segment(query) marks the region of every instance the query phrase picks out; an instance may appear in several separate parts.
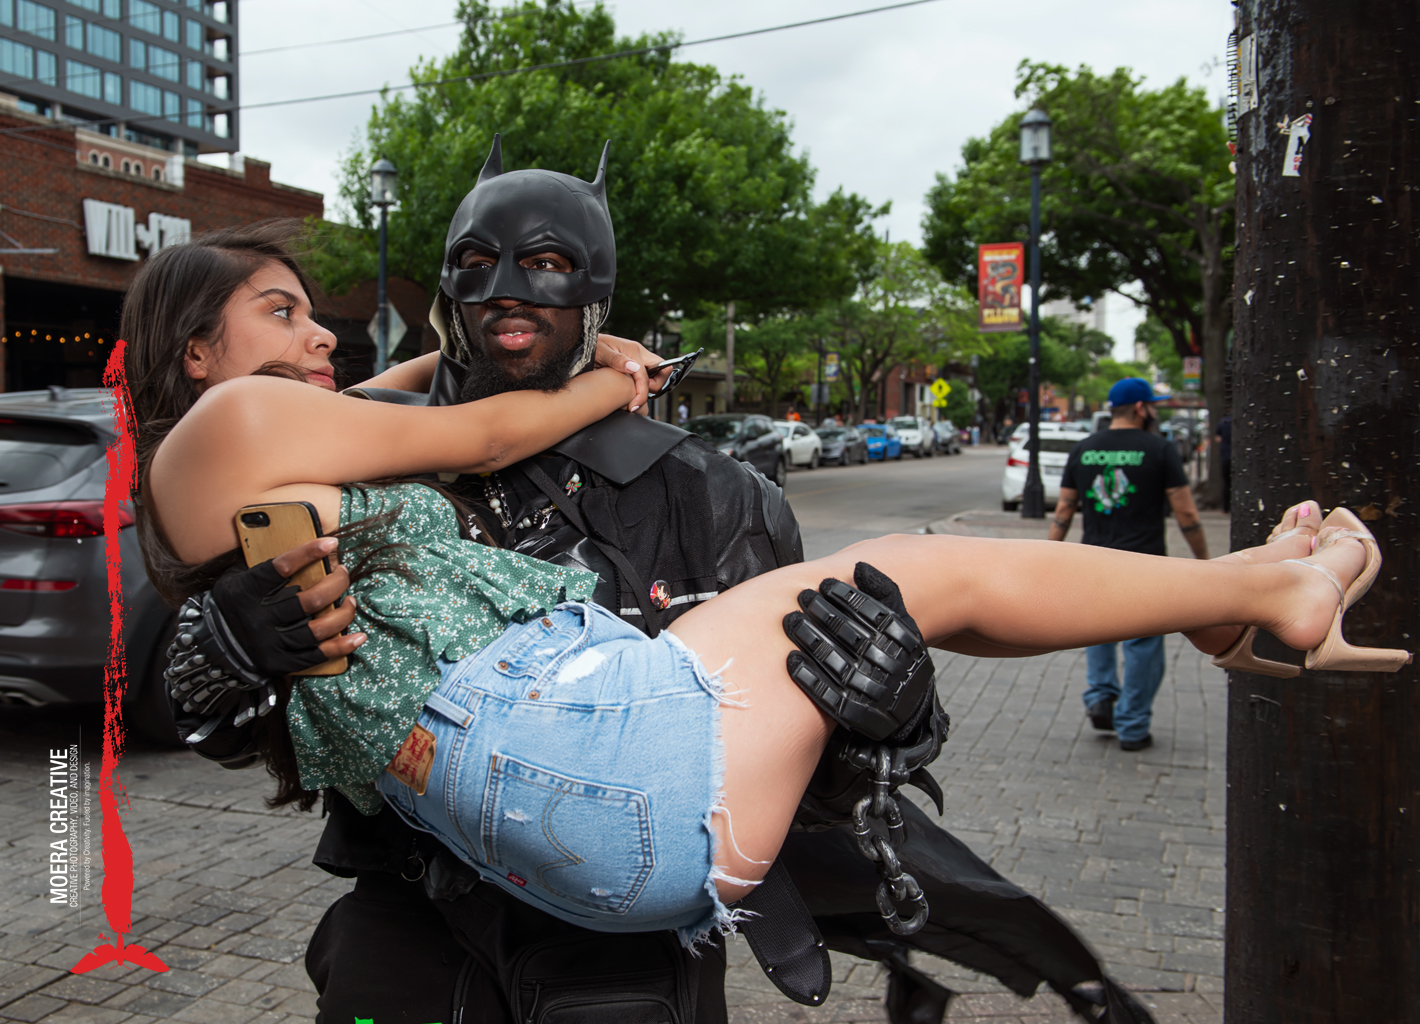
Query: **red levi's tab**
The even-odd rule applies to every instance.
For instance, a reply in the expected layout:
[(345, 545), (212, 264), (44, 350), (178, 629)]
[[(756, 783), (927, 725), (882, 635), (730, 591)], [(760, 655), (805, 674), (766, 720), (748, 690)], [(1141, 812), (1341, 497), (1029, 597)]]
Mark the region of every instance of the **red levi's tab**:
[(508, 872), (506, 878), (511, 882), (521, 887), (526, 887), (526, 880), (512, 872)]

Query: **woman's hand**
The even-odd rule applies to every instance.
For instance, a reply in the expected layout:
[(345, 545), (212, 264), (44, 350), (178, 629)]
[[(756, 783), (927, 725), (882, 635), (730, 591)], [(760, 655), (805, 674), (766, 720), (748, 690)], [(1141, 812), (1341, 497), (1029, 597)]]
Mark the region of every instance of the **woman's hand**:
[(651, 383), (645, 369), (649, 362), (658, 362), (658, 356), (637, 342), (599, 333), (595, 358), (596, 366), (613, 368), (632, 377), (635, 384), (636, 394), (627, 411), (635, 412), (640, 410), (644, 416)]

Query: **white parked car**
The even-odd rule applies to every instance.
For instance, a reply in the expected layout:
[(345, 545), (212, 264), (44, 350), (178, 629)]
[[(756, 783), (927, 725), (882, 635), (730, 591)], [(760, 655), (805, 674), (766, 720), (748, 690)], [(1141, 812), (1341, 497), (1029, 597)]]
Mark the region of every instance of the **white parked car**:
[(818, 468), (822, 455), (822, 441), (812, 429), (802, 422), (788, 421), (774, 421), (774, 426), (784, 439), (784, 447), (791, 466), (805, 466), (810, 469)]
[[(1090, 436), (1090, 432), (1075, 424), (1040, 423), (1039, 462), (1047, 510), (1058, 500), (1062, 474), (1070, 453), (1078, 442)], [(1002, 508), (1008, 512), (1020, 509), (1029, 462), (1027, 442), (1029, 438), (1029, 424), (1022, 424), (1011, 434), (1008, 445), (1008, 458), (1002, 481)]]
[(890, 422), (897, 428), (901, 442), (903, 454), (911, 453), (918, 458), (932, 455), (935, 448), (935, 439), (930, 422), (917, 416), (904, 415), (893, 418)]

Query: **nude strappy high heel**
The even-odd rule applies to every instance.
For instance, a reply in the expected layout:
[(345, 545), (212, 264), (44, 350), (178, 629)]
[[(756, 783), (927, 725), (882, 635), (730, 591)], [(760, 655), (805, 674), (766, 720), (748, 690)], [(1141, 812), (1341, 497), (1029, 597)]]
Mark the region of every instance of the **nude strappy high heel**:
[(1383, 560), (1374, 537), (1359, 519), (1347, 509), (1337, 507), (1323, 522), (1322, 531), (1315, 550), (1320, 551), (1344, 538), (1354, 538), (1362, 541), (1366, 554), (1365, 567), (1349, 588), (1344, 588), (1333, 571), (1317, 563), (1294, 559), (1285, 560), (1306, 566), (1325, 575), (1336, 586), (1341, 599), (1326, 638), (1319, 646), (1306, 653), (1305, 668), (1313, 670), (1395, 672), (1411, 662), (1412, 654), (1404, 650), (1354, 647), (1345, 640), (1342, 633), (1342, 623), (1345, 612), (1363, 597), (1378, 575)]
[[(1259, 658), (1253, 652), (1252, 647), (1257, 631), (1257, 627), (1247, 627), (1229, 649), (1212, 658), (1212, 664), (1219, 668), (1246, 672), (1280, 678), (1296, 678), (1302, 669), (1296, 665)], [(1280, 522), (1268, 537), (1266, 543), (1274, 543), (1299, 534), (1314, 534), (1319, 527), (1310, 524), (1283, 531)], [(1313, 514), (1309, 506), (1315, 502), (1304, 502), (1294, 507), (1299, 511), (1299, 518), (1312, 518)], [(1285, 513), (1282, 522), (1286, 521)]]

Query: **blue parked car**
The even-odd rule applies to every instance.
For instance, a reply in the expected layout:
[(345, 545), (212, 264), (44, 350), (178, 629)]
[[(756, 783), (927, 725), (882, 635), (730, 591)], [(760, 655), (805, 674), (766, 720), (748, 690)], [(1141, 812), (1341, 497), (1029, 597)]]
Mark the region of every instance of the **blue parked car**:
[(869, 460), (902, 459), (902, 445), (898, 430), (889, 422), (888, 424), (866, 424), (860, 428), (867, 444)]

